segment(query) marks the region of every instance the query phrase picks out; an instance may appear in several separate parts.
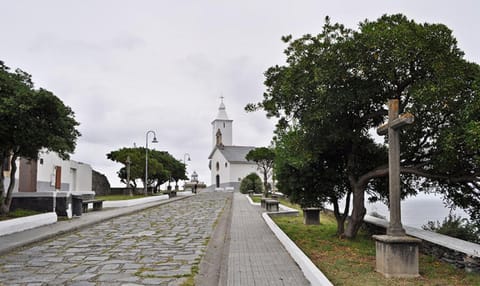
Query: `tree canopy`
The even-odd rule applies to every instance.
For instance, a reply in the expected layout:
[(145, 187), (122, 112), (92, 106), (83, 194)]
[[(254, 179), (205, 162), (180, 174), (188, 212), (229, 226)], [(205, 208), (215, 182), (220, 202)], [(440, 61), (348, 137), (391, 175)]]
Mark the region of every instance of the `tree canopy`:
[[(148, 159), (148, 176), (149, 182), (146, 183), (149, 185), (153, 185), (157, 188), (164, 183), (170, 181), (187, 180), (185, 165), (176, 159), (166, 151), (149, 150)], [(136, 188), (136, 180), (141, 180), (145, 186), (145, 147), (136, 147), (134, 148), (123, 148), (111, 152), (106, 155), (108, 159), (119, 163), (126, 164), (127, 157), (130, 157), (130, 184)], [(123, 183), (127, 184), (127, 179), (126, 166), (123, 166), (117, 173)]]
[(258, 174), (254, 173), (250, 173), (245, 177), (242, 180), (240, 184), (240, 192), (245, 194), (249, 192), (249, 191), (253, 191), (255, 193), (262, 193), (263, 189), (262, 184), (262, 182)]
[(40, 149), (57, 152), (65, 160), (75, 149), (76, 141), (80, 134), (76, 127), (80, 124), (75, 120), (73, 111), (51, 92), (45, 89), (35, 89), (31, 76), (27, 73), (18, 69), (13, 72), (0, 60), (0, 162), (7, 160), (11, 166), (10, 183), (6, 192), (4, 191), (3, 164), (0, 174), (0, 214), (8, 213), (11, 201), (11, 194), (15, 185), (16, 161), (17, 157), (24, 157), (30, 159), (37, 159)]
[(275, 156), (275, 152), (270, 148), (264, 147), (260, 147), (252, 150), (247, 153), (246, 158), (247, 160), (252, 161), (256, 163), (258, 168), (263, 174), (263, 179), (265, 196), (267, 196), (268, 189), (268, 179), (271, 175), (273, 169)]
[[(415, 116), (415, 123), (401, 131), (401, 166), (403, 195), (414, 194), (419, 191), (435, 191), (443, 194), (447, 202), (467, 209), (473, 219), (480, 219), (480, 201), (478, 180), (480, 172), (480, 102), (479, 91), (480, 69), (477, 64), (466, 61), (451, 31), (443, 24), (417, 23), (399, 14), (383, 16), (375, 21), (365, 21), (359, 24), (359, 30), (351, 30), (340, 24), (331, 24), (328, 17), (321, 33), (315, 36), (308, 34), (294, 41), (290, 35), (282, 38), (288, 45), (285, 51), (286, 65), (270, 67), (265, 74), (266, 91), (262, 103), (247, 105), (246, 110), (264, 109), (268, 116), (278, 118), (277, 135), (279, 141), (285, 140), (285, 131), (292, 127), (303, 131), (302, 146), (306, 154), (304, 166), (323, 157), (329, 168), (337, 170), (345, 175), (335, 177), (335, 185), (346, 185), (353, 193), (353, 211), (344, 235), (354, 237), (365, 215), (364, 198), (366, 190), (374, 198), (385, 199), (388, 169), (385, 145), (375, 142), (374, 130), (387, 119), (386, 101), (391, 98), (400, 99), (400, 113), (409, 112)], [(334, 160), (328, 160), (329, 154), (334, 154)]]

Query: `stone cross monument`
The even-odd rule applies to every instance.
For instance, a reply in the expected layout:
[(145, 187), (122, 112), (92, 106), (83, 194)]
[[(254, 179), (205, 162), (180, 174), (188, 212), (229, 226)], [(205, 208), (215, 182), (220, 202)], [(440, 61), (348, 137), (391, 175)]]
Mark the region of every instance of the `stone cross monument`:
[(386, 234), (393, 236), (401, 236), (405, 235), (405, 231), (403, 228), (401, 221), (400, 194), (400, 145), (399, 130), (402, 126), (413, 123), (414, 119), (413, 115), (409, 113), (403, 114), (399, 117), (399, 103), (398, 99), (390, 99), (388, 103), (389, 110), (388, 113), (388, 122), (377, 129), (377, 133), (380, 135), (388, 135), (389, 155), (389, 191), (390, 213), (390, 223)]
[(419, 276), (418, 269), (418, 245), (421, 241), (418, 239), (406, 236), (401, 221), (400, 194), (400, 150), (399, 129), (403, 126), (413, 123), (414, 119), (413, 115), (409, 113), (403, 114), (399, 116), (399, 99), (390, 99), (388, 102), (388, 122), (377, 129), (379, 135), (388, 135), (389, 155), (389, 187), (390, 221), (389, 226), (387, 229), (387, 235), (375, 235), (373, 236), (376, 241), (376, 270), (388, 278), (393, 277), (399, 277), (406, 278)]

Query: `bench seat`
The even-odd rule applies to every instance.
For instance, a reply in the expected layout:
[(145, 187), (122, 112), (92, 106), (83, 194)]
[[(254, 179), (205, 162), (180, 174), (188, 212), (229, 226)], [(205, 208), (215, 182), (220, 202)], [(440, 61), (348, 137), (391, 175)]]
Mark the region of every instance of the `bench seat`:
[(278, 212), (279, 210), (279, 202), (278, 200), (270, 199), (266, 199), (265, 202), (265, 207), (268, 212), (274, 211)]
[(88, 211), (88, 206), (91, 202), (93, 205), (93, 210), (96, 211), (101, 210), (103, 207), (103, 201), (105, 200), (83, 200), (82, 203), (82, 209), (84, 213), (87, 213)]

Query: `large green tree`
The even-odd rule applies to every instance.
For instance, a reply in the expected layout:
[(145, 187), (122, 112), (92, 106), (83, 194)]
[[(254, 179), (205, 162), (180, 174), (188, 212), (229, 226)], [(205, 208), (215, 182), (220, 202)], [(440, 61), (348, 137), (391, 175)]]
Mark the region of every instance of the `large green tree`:
[(257, 165), (258, 169), (262, 172), (263, 176), (264, 192), (264, 196), (267, 197), (269, 188), (268, 187), (268, 179), (271, 175), (273, 170), (274, 165), (275, 153), (273, 149), (265, 147), (260, 147), (251, 150), (247, 153), (246, 158), (247, 160), (255, 162)]
[[(8, 164), (2, 164), (0, 172), (0, 215), (8, 214), (12, 198), (12, 194), (15, 184), (15, 175), (17, 170), (16, 161), (19, 157), (37, 160), (40, 149), (57, 152), (64, 159), (68, 158), (70, 153), (74, 151), (77, 139), (81, 134), (75, 129), (79, 124), (74, 117), (74, 112), (50, 91), (43, 89), (35, 89), (30, 75), (18, 69), (13, 72), (0, 60), (0, 161)], [(5, 165), (10, 165), (10, 182), (6, 191), (4, 185), (4, 169)]]
[[(185, 165), (176, 159), (167, 152), (154, 150), (149, 150), (148, 159), (148, 182), (145, 182), (145, 147), (136, 147), (134, 148), (123, 148), (111, 152), (106, 155), (108, 159), (119, 163), (126, 164), (127, 157), (130, 157), (130, 185), (136, 188), (137, 186), (136, 181), (140, 180), (148, 186), (154, 185), (155, 189), (167, 181), (175, 181), (187, 179), (185, 172)], [(123, 166), (117, 173), (122, 183), (127, 184), (127, 177), (126, 166)]]
[[(312, 142), (310, 137), (311, 133), (307, 133), (299, 126), (295, 126), (278, 132), (275, 140), (276, 144), (275, 172), (278, 183), (277, 185), (280, 191), (286, 194), (292, 202), (297, 203), (303, 208), (316, 207), (322, 207), (327, 202), (332, 204), (337, 224), (337, 235), (343, 235), (345, 222), (348, 215), (350, 206), (351, 192), (349, 185), (344, 172), (344, 167), (335, 150), (324, 150), (317, 140)], [(340, 209), (339, 200), (346, 196), (346, 203), (342, 213)]]
[(415, 123), (401, 131), (401, 166), (403, 195), (414, 194), (419, 191), (435, 191), (443, 194), (447, 202), (467, 209), (473, 219), (480, 219), (480, 201), (478, 180), (480, 172), (480, 102), (479, 89), (480, 69), (477, 64), (466, 61), (451, 31), (442, 24), (419, 24), (401, 15), (385, 15), (375, 21), (365, 21), (359, 24), (359, 30), (350, 30), (339, 24), (331, 24), (328, 18), (322, 32), (316, 36), (306, 35), (294, 41), (290, 36), (282, 38), (289, 45), (285, 51), (287, 58), (285, 65), (271, 67), (265, 72), (267, 89), (261, 103), (247, 106), (248, 110), (263, 108), (269, 117), (278, 117), (278, 130), (284, 130), (287, 126), (298, 125), (309, 135), (309, 141), (319, 145), (310, 149), (312, 155), (334, 151), (337, 155), (336, 167), (342, 166), (347, 182), (353, 193), (353, 210), (344, 234), (348, 237), (355, 237), (366, 212), (364, 204), (366, 190), (375, 198), (385, 199), (386, 190), (377, 187), (387, 184), (378, 182), (389, 174), (385, 146), (374, 142), (372, 133), (387, 117), (386, 103), (389, 98), (400, 99), (400, 113), (409, 112), (415, 115)]

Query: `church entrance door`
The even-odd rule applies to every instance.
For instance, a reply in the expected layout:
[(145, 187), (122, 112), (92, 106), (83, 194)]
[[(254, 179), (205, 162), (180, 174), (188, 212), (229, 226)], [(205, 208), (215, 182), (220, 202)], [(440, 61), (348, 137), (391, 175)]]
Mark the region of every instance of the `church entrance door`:
[(220, 186), (220, 175), (216, 175), (216, 187), (219, 188)]

